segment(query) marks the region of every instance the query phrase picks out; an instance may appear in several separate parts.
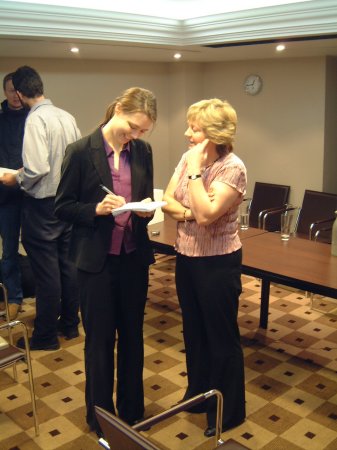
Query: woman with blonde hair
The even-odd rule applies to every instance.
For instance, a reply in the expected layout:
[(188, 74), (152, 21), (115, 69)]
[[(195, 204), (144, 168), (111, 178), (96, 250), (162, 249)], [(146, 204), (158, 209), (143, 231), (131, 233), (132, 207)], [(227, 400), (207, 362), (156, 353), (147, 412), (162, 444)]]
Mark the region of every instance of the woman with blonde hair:
[[(177, 236), (175, 246), (177, 252), (176, 263), (176, 281), (177, 293), (182, 312), (188, 379), (188, 385), (183, 401), (211, 389), (217, 389), (222, 392), (224, 399), (223, 420), (222, 429), (225, 431), (242, 423), (245, 418), (244, 364), (237, 318), (239, 297), (241, 293), (241, 272), (242, 250), (237, 228), (238, 208), (246, 192), (246, 169), (242, 161), (233, 152), (233, 144), (237, 123), (236, 112), (228, 102), (217, 99), (199, 101), (189, 107), (187, 114), (188, 129), (185, 133), (189, 141), (189, 149), (182, 157), (167, 187), (164, 197), (168, 204), (162, 209), (177, 221)], [(191, 408), (191, 412), (206, 412), (208, 424), (204, 436), (213, 436), (215, 432), (216, 409), (213, 401), (209, 400), (207, 404)]]
[[(130, 424), (141, 419), (144, 413), (143, 370), (144, 351), (143, 346), (143, 321), (148, 285), (148, 267), (155, 261), (147, 233), (147, 225), (153, 214), (127, 212), (113, 217), (112, 210), (130, 201), (146, 201), (153, 196), (153, 172), (152, 151), (150, 145), (140, 138), (153, 127), (157, 116), (156, 100), (152, 92), (142, 88), (134, 87), (123, 92), (109, 107), (104, 121), (93, 133), (68, 146), (63, 163), (61, 179), (56, 198), (56, 214), (60, 219), (73, 224), (70, 252), (70, 256), (77, 268), (80, 296), (80, 307), (85, 335), (85, 356), (87, 424), (100, 435), (101, 431), (95, 415), (94, 406), (100, 406), (115, 414), (117, 409), (120, 418)], [(116, 410), (113, 399), (115, 368), (114, 363), (114, 350), (117, 341), (117, 369)]]

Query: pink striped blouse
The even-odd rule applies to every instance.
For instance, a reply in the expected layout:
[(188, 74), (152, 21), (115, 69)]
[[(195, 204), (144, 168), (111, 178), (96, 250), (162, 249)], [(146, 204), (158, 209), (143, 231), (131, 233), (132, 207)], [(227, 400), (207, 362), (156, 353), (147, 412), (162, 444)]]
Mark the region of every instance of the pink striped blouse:
[[(177, 236), (175, 245), (176, 251), (187, 256), (195, 257), (221, 255), (231, 253), (239, 249), (242, 245), (238, 235), (238, 208), (246, 191), (247, 175), (245, 166), (238, 156), (233, 153), (227, 153), (202, 173), (202, 178), (206, 191), (210, 189), (213, 181), (219, 181), (225, 183), (234, 188), (241, 194), (239, 201), (229, 209), (226, 213), (211, 224), (206, 226), (197, 225), (197, 221), (177, 222)], [(179, 181), (175, 193), (175, 199), (187, 208), (189, 208), (187, 166), (186, 163), (186, 152), (182, 157), (175, 171), (179, 178)]]

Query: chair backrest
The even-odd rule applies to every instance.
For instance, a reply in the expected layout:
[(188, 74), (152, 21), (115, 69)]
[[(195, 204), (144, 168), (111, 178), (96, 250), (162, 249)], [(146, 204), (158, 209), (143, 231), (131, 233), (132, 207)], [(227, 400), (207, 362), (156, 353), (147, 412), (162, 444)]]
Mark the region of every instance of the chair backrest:
[[(250, 209), (249, 226), (259, 228), (259, 215), (261, 211), (272, 208), (280, 207), (280, 208), (286, 204), (288, 200), (290, 190), (290, 186), (286, 185), (272, 184), (270, 183), (256, 182), (254, 188)], [(271, 216), (266, 225), (266, 229), (269, 231), (276, 231), (280, 229), (280, 219), (281, 211), (280, 214)]]
[(109, 443), (110, 450), (160, 450), (160, 448), (158, 447), (136, 431), (130, 426), (117, 417), (103, 409), (95, 405), (95, 410), (97, 419), (104, 435), (104, 439)]
[[(302, 205), (299, 213), (296, 231), (298, 235), (309, 238), (310, 226), (313, 222), (324, 220), (333, 219), (335, 216), (334, 212), (337, 210), (337, 194), (309, 190), (305, 190)], [(324, 236), (324, 240), (331, 243), (331, 231)], [(330, 227), (333, 226), (331, 222)]]

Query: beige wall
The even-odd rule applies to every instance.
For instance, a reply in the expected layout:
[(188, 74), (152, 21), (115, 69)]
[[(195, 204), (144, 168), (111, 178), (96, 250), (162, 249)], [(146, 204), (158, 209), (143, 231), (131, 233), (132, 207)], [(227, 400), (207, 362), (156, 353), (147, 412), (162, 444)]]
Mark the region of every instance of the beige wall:
[(337, 58), (327, 58), (326, 86), (325, 128), (324, 166), (323, 190), (330, 192), (337, 192)]
[(168, 85), (169, 81), (168, 68), (166, 64), (113, 62), (99, 61), (29, 59), (19, 60), (7, 58), (0, 61), (0, 72), (1, 80), (6, 73), (14, 70), (21, 65), (31, 65), (39, 72), (43, 80), (45, 88), (45, 95), (52, 100), (54, 104), (68, 111), (73, 114), (83, 135), (87, 134), (94, 130), (103, 118), (108, 105), (123, 90), (131, 86), (140, 86), (152, 90), (156, 95), (158, 102), (158, 111), (159, 119), (153, 131), (148, 137), (154, 151), (155, 181), (156, 187), (162, 187), (162, 180), (168, 180), (169, 164), (168, 144), (170, 135), (169, 130), (169, 94)]
[[(174, 168), (187, 145), (183, 134), (186, 128), (185, 115), (187, 107), (193, 102), (206, 97), (215, 97), (225, 98), (232, 103), (238, 112), (239, 124), (235, 150), (247, 166), (249, 179), (248, 194), (251, 194), (255, 181), (273, 182), (291, 185), (291, 202), (300, 206), (305, 188), (321, 190), (327, 186), (337, 193), (336, 180), (336, 164), (331, 165), (331, 161), (336, 162), (336, 113), (337, 109), (336, 76), (336, 59), (331, 59), (327, 65), (325, 58), (304, 58), (300, 59), (279, 59), (206, 64), (170, 63), (147, 63), (29, 59), (24, 60), (2, 59), (0, 67), (0, 77), (22, 64), (32, 65), (40, 72), (45, 84), (46, 95), (57, 105), (71, 112), (76, 118), (83, 134), (90, 132), (100, 121), (109, 102), (122, 90), (132, 85), (137, 85), (153, 90), (158, 98), (159, 120), (154, 130), (148, 139), (154, 148), (155, 182), (156, 188), (165, 188)], [(264, 83), (262, 92), (256, 96), (248, 96), (243, 89), (243, 80), (248, 73), (257, 73), (261, 75)], [(334, 96), (327, 95), (329, 89), (334, 89)]]
[[(221, 96), (228, 99), (237, 110), (239, 121), (235, 150), (247, 165), (249, 180), (248, 193), (251, 194), (256, 180), (291, 185), (290, 202), (300, 206), (305, 188), (322, 191), (323, 185), (324, 138), (325, 102), (325, 58), (313, 58), (309, 59), (295, 59), (267, 60), (227, 63), (208, 64), (204, 74), (204, 93), (206, 97)], [(248, 96), (243, 89), (243, 80), (248, 73), (258, 73), (263, 79), (263, 89), (257, 96)]]

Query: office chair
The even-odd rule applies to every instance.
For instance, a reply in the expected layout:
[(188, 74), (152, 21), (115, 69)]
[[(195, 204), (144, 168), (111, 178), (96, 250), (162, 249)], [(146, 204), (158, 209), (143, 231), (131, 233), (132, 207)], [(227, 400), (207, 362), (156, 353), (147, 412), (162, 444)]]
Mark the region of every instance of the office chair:
[(131, 427), (116, 416), (95, 405), (96, 416), (104, 435), (98, 442), (107, 450), (162, 450), (159, 446), (150, 441), (149, 439), (138, 432), (148, 428), (178, 413), (198, 404), (215, 395), (217, 400), (216, 432), (215, 437), (215, 445), (214, 449), (239, 450), (245, 450), (248, 448), (231, 439), (225, 442), (220, 437), (222, 418), (222, 409), (223, 403), (222, 394), (217, 390), (212, 390), (180, 403), (163, 412), (141, 422)]
[(250, 203), (249, 226), (257, 228), (263, 228), (263, 216), (268, 212), (275, 212), (270, 217), (266, 216), (264, 223), (265, 230), (272, 231), (280, 231), (280, 222), (281, 210), (287, 203), (290, 191), (290, 186), (260, 182), (256, 182), (254, 188), (253, 194), (251, 199), (247, 199)]
[[(310, 190), (305, 190), (301, 207), (299, 208), (294, 230), (296, 237), (318, 241), (325, 243), (331, 244), (332, 226), (335, 219), (335, 212), (337, 209), (337, 194)], [(323, 311), (314, 307), (314, 294), (306, 292), (306, 296), (310, 296), (310, 308), (321, 313)], [(292, 207), (284, 208), (282, 212), (297, 208)]]
[[(17, 381), (17, 375), (16, 364), (21, 361), (27, 365), (29, 384), (35, 431), (35, 435), (39, 437), (39, 429), (36, 405), (35, 391), (34, 384), (32, 367), (29, 347), (27, 326), (23, 322), (16, 320), (11, 322), (7, 320), (4, 324), (0, 325), (0, 331), (4, 330), (8, 331), (8, 342), (6, 345), (6, 340), (2, 340), (2, 345), (0, 348), (0, 370), (13, 366), (13, 376), (15, 381)], [(25, 341), (25, 350), (17, 348), (13, 343), (12, 332), (16, 327), (20, 327)], [(1, 282), (0, 287), (2, 290), (5, 303), (6, 313), (7, 311), (6, 317), (8, 320), (8, 301), (6, 288)]]
[(327, 243), (331, 243), (331, 233), (332, 227), (335, 217), (335, 212), (337, 209), (337, 194), (309, 190), (305, 190), (302, 205), (299, 211), (296, 227), (296, 236), (309, 239), (316, 240)]

